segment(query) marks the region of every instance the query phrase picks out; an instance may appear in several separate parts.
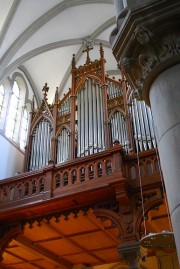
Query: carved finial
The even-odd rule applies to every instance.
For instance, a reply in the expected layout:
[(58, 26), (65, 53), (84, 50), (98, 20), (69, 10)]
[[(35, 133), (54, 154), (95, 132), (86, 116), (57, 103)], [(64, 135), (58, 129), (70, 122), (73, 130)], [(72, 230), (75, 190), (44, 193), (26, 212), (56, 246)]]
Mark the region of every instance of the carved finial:
[(58, 104), (58, 87), (56, 87), (55, 95), (54, 102), (56, 104)]
[(31, 108), (31, 112), (34, 112), (35, 106), (35, 96), (33, 95), (32, 99)]
[(72, 63), (72, 69), (74, 69), (76, 65), (75, 54), (73, 54)]
[(82, 53), (87, 52), (87, 56), (86, 61), (87, 64), (90, 63), (91, 60), (90, 59), (89, 55), (89, 51), (93, 49), (93, 47), (89, 47), (88, 44), (85, 50), (82, 51), (84, 52)]
[(43, 92), (44, 90), (44, 100), (47, 100), (47, 93), (49, 89), (49, 87), (47, 87), (47, 83), (45, 83), (45, 85), (42, 90)]
[(103, 47), (101, 42), (100, 45), (100, 55), (101, 59), (104, 59), (104, 52)]

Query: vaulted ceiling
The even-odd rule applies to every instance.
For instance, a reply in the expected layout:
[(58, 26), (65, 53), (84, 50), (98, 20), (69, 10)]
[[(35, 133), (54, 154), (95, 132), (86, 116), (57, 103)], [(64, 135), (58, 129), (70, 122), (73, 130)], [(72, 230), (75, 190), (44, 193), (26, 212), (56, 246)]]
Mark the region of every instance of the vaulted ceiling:
[(71, 87), (71, 76), (70, 78), (72, 54), (76, 54), (76, 58), (77, 66), (85, 64), (85, 56), (83, 51), (88, 41), (94, 48), (90, 53), (91, 60), (99, 59), (99, 43), (102, 43), (104, 48), (106, 61), (106, 71), (111, 75), (115, 75), (119, 74), (116, 61), (114, 58), (109, 42), (109, 35), (115, 26), (116, 20), (113, 0), (18, 0), (0, 0), (0, 72), (0, 77), (1, 83), (18, 68), (27, 76), (36, 93), (38, 98), (42, 97), (42, 89), (46, 81), (49, 87), (49, 101), (53, 102), (54, 93), (57, 86), (59, 88), (59, 97)]

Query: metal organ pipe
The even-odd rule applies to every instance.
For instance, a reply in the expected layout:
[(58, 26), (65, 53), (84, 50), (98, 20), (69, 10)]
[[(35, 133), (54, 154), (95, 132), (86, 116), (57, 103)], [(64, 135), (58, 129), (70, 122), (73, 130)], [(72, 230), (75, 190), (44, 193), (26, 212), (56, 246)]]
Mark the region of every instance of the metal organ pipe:
[(34, 158), (35, 154), (35, 134), (34, 132), (32, 142), (32, 146), (31, 155), (29, 168), (31, 168), (28, 170), (34, 170), (34, 164), (35, 156)]
[(104, 132), (104, 117), (103, 112), (102, 95), (102, 91), (100, 85), (94, 83), (93, 78), (88, 78), (85, 82), (84, 87), (79, 90), (78, 97), (78, 153), (78, 157), (81, 157), (101, 151), (105, 149)]
[(84, 131), (85, 139), (85, 156), (89, 155), (89, 130), (88, 126), (89, 120), (89, 115), (88, 111), (89, 112), (88, 108), (89, 104), (88, 99), (88, 93), (90, 86), (90, 81), (88, 80), (86, 80), (85, 85), (85, 89), (83, 90), (84, 92), (84, 112), (85, 112), (84, 116), (85, 132)]
[(80, 117), (81, 123), (81, 134), (80, 132), (81, 140), (81, 157), (84, 156), (84, 131), (85, 133), (84, 126), (84, 90), (83, 88), (80, 92), (81, 98), (81, 119)]
[(134, 133), (134, 137), (136, 146), (136, 150), (142, 151), (156, 147), (155, 136), (153, 128), (153, 120), (152, 115), (150, 110), (143, 101), (139, 101), (134, 98), (134, 99), (131, 100), (131, 107), (130, 112), (132, 115), (132, 120)]
[(101, 130), (100, 128), (101, 132), (101, 134), (102, 140), (101, 138), (102, 144), (101, 151), (104, 150), (105, 150), (105, 144), (104, 129), (104, 118), (103, 113), (104, 115), (103, 110), (103, 103), (102, 90), (102, 86), (99, 92), (100, 92), (100, 107), (101, 121)]
[[(42, 142), (43, 146), (42, 144), (44, 150), (44, 154), (42, 154), (42, 163), (45, 164), (46, 160), (46, 139), (43, 139), (43, 144)], [(49, 123), (45, 120), (43, 121), (44, 129), (43, 127), (44, 131), (44, 136), (47, 137), (45, 136), (46, 124)]]
[(62, 163), (68, 160), (69, 158), (69, 131), (65, 128), (63, 128), (58, 137), (57, 154), (57, 163)]
[(40, 138), (40, 131), (41, 127), (40, 122), (37, 129), (37, 136), (36, 145), (36, 149), (35, 164), (35, 169), (38, 169), (39, 168), (38, 164), (39, 166), (39, 150), (40, 142), (39, 144)]
[(40, 134), (40, 141), (39, 145), (40, 143), (39, 152), (39, 161), (38, 159), (39, 163), (38, 161), (38, 167), (42, 167), (43, 163), (42, 162), (43, 149), (42, 145), (43, 147), (43, 140), (44, 130), (43, 129), (44, 125), (42, 120), (40, 123), (40, 126), (41, 130), (39, 130)]
[(36, 170), (41, 168), (45, 165), (47, 165), (50, 158), (50, 150), (51, 136), (52, 132), (50, 123), (45, 119), (42, 119), (38, 124), (35, 129), (33, 135), (32, 145), (32, 149), (31, 153), (30, 160), (29, 170)]
[(97, 144), (98, 150), (99, 152), (99, 148), (100, 150), (102, 146), (101, 131), (101, 117), (100, 112), (101, 114), (100, 107), (101, 105), (100, 100), (100, 95), (99, 84), (96, 84), (96, 101), (97, 99), (96, 107), (97, 123), (98, 128), (97, 129), (97, 139), (98, 143)]
[(127, 142), (127, 132), (124, 118), (122, 114), (118, 111), (116, 111), (111, 118), (110, 122), (111, 124), (111, 129), (112, 141), (118, 140), (122, 146), (123, 146), (127, 153), (129, 150)]
[(144, 104), (146, 108), (146, 115), (148, 115), (148, 122), (150, 130), (150, 134), (152, 143), (152, 147), (157, 147), (155, 136), (154, 125), (152, 114), (151, 109), (145, 105), (145, 102)]
[(89, 78), (88, 83), (89, 84), (88, 91), (88, 95), (89, 107), (88, 105), (89, 110), (88, 111), (89, 119), (88, 123), (89, 121), (89, 154), (93, 154), (93, 105), (92, 92), (93, 86), (93, 82), (92, 78), (91, 81)]
[(93, 119), (93, 134), (94, 142), (93, 149), (94, 147), (93, 152), (94, 153), (95, 153), (99, 150), (97, 150), (98, 146), (97, 131), (97, 120), (96, 115), (97, 117), (96, 104), (96, 84), (92, 84), (92, 93), (93, 97), (92, 101), (93, 105), (93, 111), (92, 115)]

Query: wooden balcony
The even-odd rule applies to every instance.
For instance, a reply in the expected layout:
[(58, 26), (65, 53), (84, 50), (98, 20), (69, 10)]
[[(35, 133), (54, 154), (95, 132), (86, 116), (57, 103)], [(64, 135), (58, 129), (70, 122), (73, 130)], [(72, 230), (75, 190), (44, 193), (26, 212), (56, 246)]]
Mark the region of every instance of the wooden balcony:
[(116, 199), (116, 193), (115, 189), (118, 184), (122, 188), (122, 192), (126, 197), (126, 191), (128, 187), (138, 189), (140, 185), (140, 174), (141, 176), (142, 184), (148, 188), (161, 183), (161, 180), (156, 153), (154, 149), (149, 151), (140, 153), (137, 159), (137, 155), (123, 155), (123, 151), (121, 145), (117, 145), (105, 151), (58, 165), (50, 164), (41, 170), (24, 173), (14, 177), (0, 181), (0, 199), (1, 205), (0, 210), (1, 214), (0, 219), (4, 223), (8, 218), (11, 213), (11, 221), (21, 218), (30, 218), (35, 215), (38, 216), (52, 212), (60, 211), (94, 205), (98, 202), (109, 200)]

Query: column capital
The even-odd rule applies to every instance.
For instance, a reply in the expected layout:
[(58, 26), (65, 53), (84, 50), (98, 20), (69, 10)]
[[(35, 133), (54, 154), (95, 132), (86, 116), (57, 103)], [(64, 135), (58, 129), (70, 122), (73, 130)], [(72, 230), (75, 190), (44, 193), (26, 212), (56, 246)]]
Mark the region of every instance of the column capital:
[(129, 265), (129, 269), (137, 269), (141, 268), (139, 266), (138, 260), (139, 261), (141, 255), (140, 254), (140, 249), (139, 242), (135, 241), (133, 242), (131, 242), (123, 243), (117, 247), (119, 253), (121, 258), (126, 260), (127, 261)]
[(163, 71), (167, 69), (171, 66), (180, 63), (180, 20), (179, 16), (180, 10), (180, 0), (164, 1), (159, 1), (152, 1), (147, 5), (134, 7), (134, 9), (129, 9), (125, 17), (119, 22), (117, 18), (117, 28), (112, 33), (110, 39), (111, 44), (114, 56), (118, 62), (118, 65), (120, 69), (125, 75), (132, 87), (136, 92), (139, 99), (144, 100), (149, 104), (149, 90), (155, 78)]

